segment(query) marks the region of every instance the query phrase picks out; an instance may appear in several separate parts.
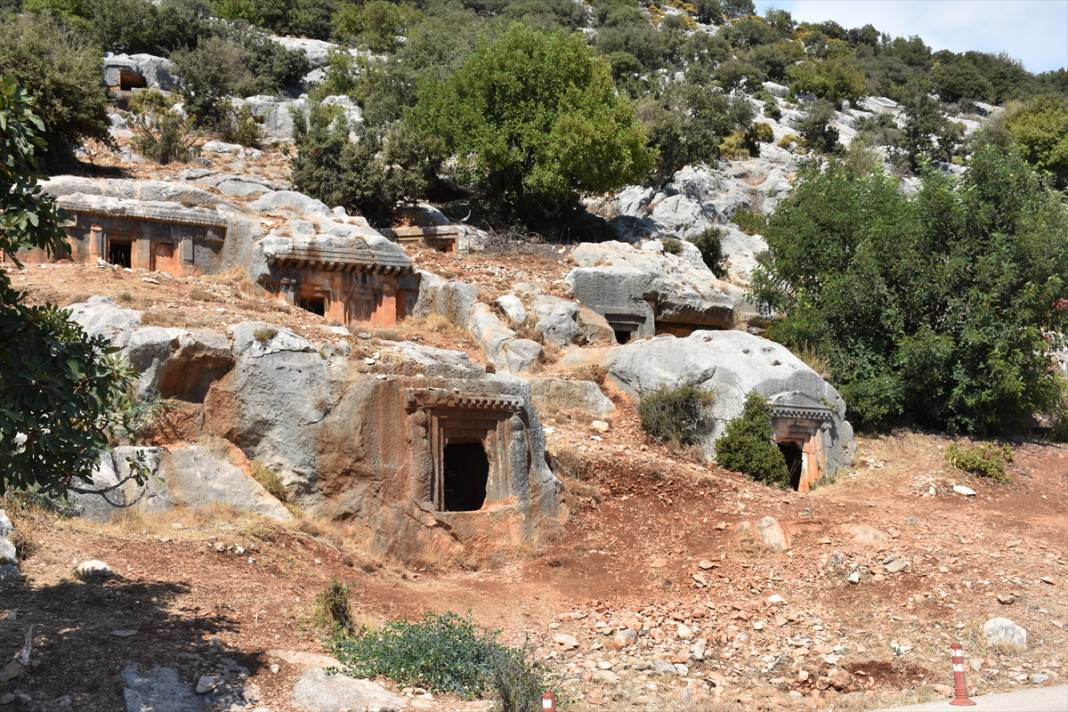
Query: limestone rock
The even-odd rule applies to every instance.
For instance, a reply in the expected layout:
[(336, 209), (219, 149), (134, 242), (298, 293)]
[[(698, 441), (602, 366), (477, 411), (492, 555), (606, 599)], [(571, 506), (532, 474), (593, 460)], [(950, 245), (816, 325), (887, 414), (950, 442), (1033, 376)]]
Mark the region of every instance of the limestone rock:
[(740, 289), (718, 280), (704, 264), (685, 257), (665, 253), (662, 242), (654, 241), (639, 248), (619, 242), (583, 243), (572, 254), (576, 266), (567, 274), (566, 281), (578, 301), (604, 317), (617, 333), (630, 332), (639, 338), (651, 337), (660, 330), (674, 326), (728, 328), (734, 325), (736, 308), (744, 296)]
[(12, 523), (6, 512), (2, 509), (0, 509), (0, 536), (9, 536), (14, 530)]
[(162, 91), (175, 91), (179, 87), (176, 75), (176, 65), (169, 59), (148, 54), (116, 54), (108, 53), (103, 60), (103, 77), (105, 85), (119, 89), (123, 83), (123, 76), (135, 76), (145, 87), (158, 89)]
[(871, 526), (860, 524), (854, 524), (843, 527), (846, 534), (849, 535), (854, 543), (863, 546), (871, 546), (879, 544), (887, 540), (889, 536), (884, 532)]
[(572, 380), (549, 377), (533, 377), (529, 379), (534, 403), (539, 409), (547, 411), (560, 411), (581, 410), (597, 415), (607, 415), (615, 410), (614, 404), (607, 398), (596, 384), (590, 381)]
[(987, 640), (990, 645), (1004, 646), (1021, 650), (1027, 649), (1028, 631), (1010, 619), (1001, 617), (996, 617), (987, 620), (982, 627)]
[(470, 361), (470, 356), (466, 352), (441, 349), (411, 342), (394, 342), (382, 346), (383, 352), (392, 352), (400, 359), (417, 368), (426, 376), (454, 378), (477, 378), (485, 375), (485, 368)]
[(741, 522), (737, 528), (740, 535), (750, 538), (774, 551), (782, 552), (790, 548), (791, 544), (789, 537), (775, 518), (766, 516), (756, 522)]
[(9, 564), (17, 564), (17, 553), (14, 545), (7, 536), (0, 535), (0, 565)]
[(232, 367), (233, 359), (228, 338), (222, 334), (206, 330), (189, 331), (162, 327), (144, 327), (130, 334), (125, 352), (130, 365), (141, 374), (138, 383), (138, 394), (143, 397), (151, 391), (156, 391), (162, 397), (198, 402), (202, 401), (212, 383), (223, 375)]
[(576, 303), (553, 296), (544, 294), (534, 297), (532, 304), (532, 313), (537, 331), (544, 342), (560, 346), (568, 346), (580, 332), (576, 321), (579, 307)]
[(512, 373), (529, 372), (541, 361), (543, 354), (542, 346), (530, 340), (518, 338), (515, 332), (504, 325), (486, 304), (476, 303), (467, 328), (472, 336), (483, 348), (488, 359), (494, 364), (498, 371)]
[(478, 302), (478, 288), (470, 284), (454, 280), (448, 281), (437, 275), (424, 271), (419, 273), (420, 281), (418, 298), (413, 311), (413, 316), (424, 319), (431, 315), (438, 315), (444, 317), (451, 323), (461, 328), (466, 328), (474, 313), (475, 306)]
[(102, 336), (107, 339), (114, 345), (121, 348), (125, 346), (133, 332), (141, 326), (141, 312), (118, 306), (111, 298), (104, 296), (92, 296), (85, 302), (73, 304), (67, 307), (70, 320), (80, 325), (88, 336)]
[(99, 581), (112, 577), (112, 570), (109, 565), (102, 561), (94, 559), (89, 559), (79, 563), (75, 569), (75, 574), (80, 580), (87, 581)]
[(203, 703), (190, 685), (182, 682), (176, 670), (170, 667), (154, 667), (143, 675), (136, 665), (128, 665), (122, 673), (124, 687), (123, 694), (126, 712), (201, 712), (204, 708)]
[(617, 347), (566, 357), (563, 365), (577, 365), (595, 357), (607, 370), (610, 379), (626, 393), (635, 398), (664, 386), (671, 387), (693, 384), (713, 393), (711, 428), (701, 444), (707, 458), (714, 458), (715, 443), (730, 420), (741, 414), (745, 399), (752, 390), (764, 395), (772, 406), (780, 405), (787, 410), (794, 404), (820, 412), (823, 419), (817, 432), (823, 447), (823, 472), (831, 474), (851, 461), (854, 449), (852, 429), (845, 417), (846, 403), (832, 386), (782, 345), (742, 331), (724, 330), (720, 331), (698, 331), (685, 338), (666, 336), (633, 342)]
[(576, 319), (578, 330), (577, 340), (580, 345), (611, 345), (617, 343), (614, 331), (604, 316), (585, 306), (580, 306)]
[(220, 504), (282, 521), (292, 520), (292, 514), (247, 473), (248, 463), (241, 451), (224, 441), (208, 439), (201, 443), (165, 450), (162, 456), (161, 469), (171, 499), (175, 504), (196, 507)]
[(268, 192), (247, 206), (251, 209), (258, 212), (274, 214), (289, 212), (300, 215), (320, 215), (325, 216), (330, 214), (329, 208), (320, 201), (295, 191), (285, 190)]
[(512, 327), (518, 327), (523, 325), (527, 319), (527, 312), (521, 300), (516, 296), (512, 294), (506, 294), (498, 297), (495, 302), (505, 316)]
[(407, 700), (392, 693), (381, 685), (370, 680), (353, 678), (340, 674), (331, 675), (320, 669), (314, 669), (305, 672), (294, 686), (291, 701), (294, 706), (305, 712), (397, 712), (407, 709), (409, 705)]

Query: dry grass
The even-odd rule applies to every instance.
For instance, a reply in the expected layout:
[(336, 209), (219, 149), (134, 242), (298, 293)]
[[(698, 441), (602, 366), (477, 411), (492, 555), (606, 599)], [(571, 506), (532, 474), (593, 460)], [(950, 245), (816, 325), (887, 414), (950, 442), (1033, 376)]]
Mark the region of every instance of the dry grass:
[(587, 364), (577, 368), (572, 372), (572, 376), (577, 380), (581, 380), (593, 382), (599, 386), (603, 386), (607, 377), (608, 373), (606, 368), (599, 364)]
[(456, 324), (443, 315), (439, 314), (431, 314), (420, 321), (419, 325), (426, 330), (435, 333), (445, 335), (457, 335), (465, 333)]
[(283, 483), (279, 475), (268, 467), (257, 461), (254, 460), (250, 462), (250, 474), (267, 492), (280, 501), (285, 502), (287, 498), (287, 493)]

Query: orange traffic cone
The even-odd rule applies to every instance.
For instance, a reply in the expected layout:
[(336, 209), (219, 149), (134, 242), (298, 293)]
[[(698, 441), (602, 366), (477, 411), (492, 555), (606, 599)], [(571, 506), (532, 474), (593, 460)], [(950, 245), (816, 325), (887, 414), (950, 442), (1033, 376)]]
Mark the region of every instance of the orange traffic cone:
[(954, 686), (954, 697), (948, 704), (955, 706), (974, 706), (977, 704), (969, 698), (965, 679), (963, 649), (959, 643), (953, 643), (951, 646), (951, 656), (953, 668)]

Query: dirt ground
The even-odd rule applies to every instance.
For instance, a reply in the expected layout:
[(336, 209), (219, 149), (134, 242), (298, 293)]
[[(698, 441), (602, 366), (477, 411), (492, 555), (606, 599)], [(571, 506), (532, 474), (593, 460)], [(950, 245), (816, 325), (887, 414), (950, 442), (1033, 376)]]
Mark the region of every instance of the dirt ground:
[[(496, 561), (482, 570), (415, 571), (340, 548), (330, 527), (305, 520), (287, 527), (216, 512), (177, 512), (101, 526), (6, 504), (14, 522), (35, 549), (22, 568), (26, 583), (0, 582), (0, 645), (6, 651), (21, 647), (26, 626), (33, 625), (33, 664), (24, 676), (0, 685), (0, 693), (19, 690), (39, 704), (67, 695), (76, 710), (122, 710), (120, 672), (129, 663), (174, 665), (194, 680), (228, 658), (246, 669), (270, 710), (289, 710), (290, 689), (301, 671), (271, 651), (322, 651), (310, 616), (312, 599), (335, 577), (349, 584), (357, 617), (367, 623), (433, 611), (466, 611), (513, 643), (528, 638), (555, 677), (569, 709), (667, 709), (689, 688), (662, 682), (661, 689), (619, 694), (584, 671), (587, 661), (608, 656), (591, 621), (638, 624), (651, 655), (665, 655), (678, 622), (694, 626), (710, 641), (704, 662), (690, 664), (716, 684), (697, 709), (864, 709), (876, 700), (911, 700), (938, 695), (933, 685), (950, 683), (945, 649), (952, 640), (961, 640), (981, 667), (969, 669), (972, 685), (982, 692), (1012, 688), (1018, 675), (1046, 674), (1051, 685), (1068, 675), (1068, 529), (1068, 448), (1029, 443), (1017, 447), (1012, 484), (1003, 486), (944, 471), (945, 438), (911, 433), (861, 440), (857, 471), (807, 495), (769, 490), (726, 472), (656, 457), (652, 443), (627, 461), (622, 428), (591, 444), (582, 480), (568, 480), (572, 516), (554, 540)], [(808, 645), (812, 681), (832, 654), (852, 678), (841, 692), (799, 682), (780, 662), (768, 669), (764, 659), (790, 638), (821, 637), (827, 642)], [(760, 548), (735, 534), (736, 522), (773, 515), (789, 532), (793, 546), (783, 554)], [(988, 649), (979, 628), (991, 616), (1008, 616), (1029, 631), (1029, 648), (1021, 653)], [(855, 585), (828, 564), (835, 553), (876, 573), (889, 551), (910, 562), (901, 574), (867, 574)], [(84, 584), (72, 578), (73, 565), (87, 557), (107, 561), (117, 576), (105, 584)], [(874, 545), (854, 543), (846, 526), (872, 526), (887, 537)], [(574, 633), (580, 647), (564, 651), (553, 641), (558, 632)], [(949, 483), (965, 483), (977, 492), (975, 498), (944, 493)], [(785, 599), (780, 611), (768, 611), (767, 597), (777, 593)], [(766, 618), (769, 625), (758, 632), (751, 623)], [(997, 601), (998, 594), (1016, 599), (1008, 606)]]

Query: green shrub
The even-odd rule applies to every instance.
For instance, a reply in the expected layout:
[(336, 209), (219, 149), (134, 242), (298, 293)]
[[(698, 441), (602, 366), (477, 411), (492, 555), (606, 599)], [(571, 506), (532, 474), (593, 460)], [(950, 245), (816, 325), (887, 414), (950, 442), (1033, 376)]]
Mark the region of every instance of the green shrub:
[(398, 45), (397, 37), (404, 34), (408, 27), (418, 19), (418, 11), (410, 6), (397, 4), (383, 0), (373, 0), (360, 4), (346, 4), (339, 10), (334, 19), (334, 35), (340, 39), (352, 41), (375, 52), (392, 52)]
[(1013, 462), (1013, 455), (1010, 447), (984, 443), (976, 445), (965, 445), (954, 443), (947, 448), (946, 455), (946, 462), (957, 469), (972, 474), (989, 478), (1000, 484), (1010, 483), (1011, 478), (1005, 471), (1006, 464)]
[(669, 442), (678, 446), (687, 446), (697, 444), (708, 432), (712, 423), (709, 408), (712, 402), (712, 394), (692, 384), (673, 387), (664, 386), (641, 397), (639, 405), (639, 415), (643, 429), (659, 442)]
[(787, 133), (781, 138), (777, 144), (781, 148), (788, 149), (794, 145), (798, 142), (798, 138), (795, 134), (791, 133)]
[(716, 458), (718, 463), (725, 468), (746, 474), (755, 480), (773, 486), (786, 487), (790, 486), (789, 473), (784, 457), (773, 440), (774, 435), (770, 414), (765, 400), (759, 393), (751, 392), (747, 397), (742, 414), (729, 422), (724, 433), (716, 442)]
[(195, 153), (194, 142), (186, 119), (172, 109), (171, 100), (156, 89), (136, 93), (131, 103), (132, 122), (134, 133), (133, 144), (136, 150), (148, 159), (160, 164), (189, 161)]
[(738, 209), (729, 217), (746, 235), (762, 234), (767, 228), (767, 219), (761, 212), (748, 209)]
[(895, 179), (879, 170), (861, 177), (839, 159), (803, 170), (790, 195), (779, 204), (764, 235), (770, 249), (753, 275), (753, 294), (763, 313), (783, 315), (774, 325), (775, 338), (794, 349), (808, 343), (827, 358), (836, 385), (850, 407), (850, 421), (858, 428), (879, 428), (905, 424), (971, 434), (1019, 433), (1036, 414), (1054, 412), (1059, 383), (1049, 366), (1051, 346), (1041, 334), (1067, 332), (1068, 311), (1055, 308), (1061, 299), (1068, 299), (1068, 245), (1063, 236), (1068, 213), (1063, 194), (1051, 188), (1019, 155), (985, 144), (970, 159), (966, 175), (956, 179), (928, 171), (915, 195), (904, 194)]
[(251, 110), (248, 106), (241, 106), (238, 110), (230, 112), (229, 118), (222, 132), (223, 140), (252, 148), (259, 148), (263, 139), (263, 132)]
[(443, 145), (446, 153), (459, 159), (448, 170), (454, 180), (479, 186), (489, 205), (503, 216), (511, 215), (528, 222), (556, 216), (575, 207), (580, 192), (603, 192), (646, 178), (655, 158), (647, 146), (647, 137), (630, 103), (615, 90), (607, 61), (594, 55), (580, 34), (540, 31), (514, 23), (493, 42), (483, 44), (444, 82), (424, 83), (416, 105), (406, 118), (409, 129)]
[(478, 627), (469, 619), (450, 613), (425, 615), (421, 621), (390, 621), (378, 630), (363, 629), (356, 635), (335, 637), (332, 646), (345, 674), (361, 678), (384, 676), (403, 686), (419, 686), (435, 692), (455, 694), (465, 699), (474, 699), (493, 689), (501, 699), (504, 709), (519, 712), (532, 712), (538, 709), (544, 684), (540, 671), (528, 662), (524, 651), (506, 647), (496, 640), (496, 635)]
[(683, 248), (681, 241), (676, 237), (665, 237), (661, 240), (664, 253), (678, 256), (682, 254)]
[(812, 104), (799, 121), (798, 128), (806, 146), (813, 150), (830, 154), (838, 149), (839, 130), (834, 127), (835, 111), (833, 106), (830, 102), (819, 100)]
[(782, 111), (777, 102), (773, 99), (764, 103), (763, 112), (765, 116), (774, 120), (779, 121), (782, 117)]
[(296, 153), (291, 163), (292, 177), (295, 188), (330, 205), (340, 205), (351, 211), (358, 211), (375, 225), (388, 221), (399, 203), (413, 200), (425, 192), (430, 162), (438, 150), (420, 134), (411, 132), (405, 124), (396, 124), (389, 130), (373, 129), (362, 123), (351, 128), (332, 106), (314, 104), (308, 113), (294, 113)]
[(354, 629), (349, 601), (349, 587), (337, 579), (333, 579), (327, 588), (320, 592), (316, 597), (314, 603), (314, 620), (317, 625), (328, 630), (333, 634), (340, 635), (351, 633)]
[(755, 140), (762, 143), (770, 143), (774, 141), (774, 135), (771, 125), (761, 122), (757, 122), (753, 124), (751, 131)]
[(719, 147), (719, 151), (720, 157), (726, 160), (743, 160), (751, 157), (750, 143), (744, 133), (740, 131), (735, 131), (726, 137), (721, 143)]
[(75, 148), (85, 139), (108, 140), (107, 95), (100, 77), (102, 60), (99, 51), (92, 47), (81, 34), (68, 30), (53, 18), (29, 14), (7, 15), (0, 13), (0, 34), (5, 39), (0, 44), (0, 74), (26, 90), (34, 100), (33, 111), (48, 121), (43, 136), (48, 145), (43, 157), (46, 162), (59, 163), (70, 159)]
[(718, 227), (711, 227), (690, 240), (699, 250), (703, 260), (716, 277), (722, 277), (726, 274), (725, 257), (722, 251), (722, 243), (723, 229)]

